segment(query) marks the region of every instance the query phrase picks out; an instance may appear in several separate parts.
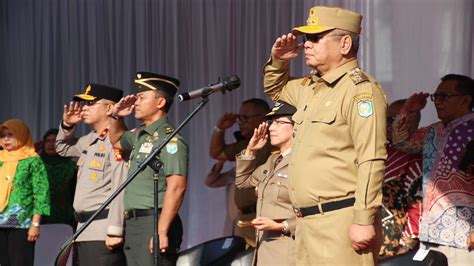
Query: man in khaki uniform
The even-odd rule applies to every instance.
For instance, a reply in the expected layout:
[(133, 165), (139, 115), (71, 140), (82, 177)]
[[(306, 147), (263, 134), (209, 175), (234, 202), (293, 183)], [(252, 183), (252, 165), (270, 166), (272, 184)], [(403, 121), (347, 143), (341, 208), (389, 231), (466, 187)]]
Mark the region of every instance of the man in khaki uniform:
[[(74, 96), (75, 101), (64, 106), (63, 117), (56, 140), (56, 149), (59, 155), (67, 157), (78, 157), (78, 168), (77, 181), (73, 206), (75, 213), (75, 218), (80, 228), (91, 216), (119, 186), (125, 179), (127, 170), (122, 157), (120, 150), (113, 148), (109, 140), (109, 130), (110, 116), (114, 103), (120, 101), (124, 91), (103, 85), (91, 84), (86, 87), (85, 93)], [(100, 213), (84, 232), (77, 238), (79, 259), (81, 265), (126, 265), (122, 246), (123, 242), (123, 194), (121, 193), (111, 204), (109, 208)], [(74, 135), (76, 124), (83, 121), (94, 129), (86, 135), (78, 139)], [(79, 101), (85, 102), (84, 106), (79, 105)]]
[[(382, 198), (381, 190), (386, 158), (385, 144), (386, 140), (386, 99), (380, 84), (358, 67), (357, 56), (358, 44), (362, 16), (352, 11), (339, 8), (317, 6), (310, 9), (307, 25), (295, 28), (292, 32), (277, 39), (272, 48), (271, 58), (264, 67), (264, 82), (265, 92), (275, 100), (281, 100), (297, 107), (297, 111), (293, 117), (295, 124), (295, 133), (289, 167), (290, 183), (292, 187), (290, 195), (295, 211), (299, 217), (296, 232), (297, 265), (374, 265), (378, 251), (377, 240), (381, 237), (380, 220), (377, 215)], [(289, 61), (297, 56), (304, 49), (306, 64), (315, 69), (304, 78), (294, 78), (289, 76)], [(305, 42), (297, 44), (296, 35), (305, 34)]]
[[(265, 114), (269, 112), (270, 108), (267, 102), (258, 98), (254, 98), (243, 101), (238, 114), (232, 113), (226, 113), (218, 120), (211, 137), (210, 148), (210, 156), (214, 159), (224, 161), (235, 161), (235, 156), (245, 148), (253, 134), (254, 129), (260, 124), (265, 121)], [(256, 216), (256, 209), (255, 207), (257, 199), (254, 189), (245, 188), (241, 189), (236, 188), (233, 180), (232, 182), (235, 206), (239, 209), (236, 221), (252, 221)], [(243, 236), (249, 246), (255, 247), (255, 230), (251, 227), (239, 227), (236, 235)], [(240, 131), (233, 133), (238, 141), (231, 143), (225, 143), (225, 130), (233, 126), (237, 121)], [(269, 143), (258, 153), (256, 161), (259, 165), (265, 162), (270, 154), (271, 146)]]

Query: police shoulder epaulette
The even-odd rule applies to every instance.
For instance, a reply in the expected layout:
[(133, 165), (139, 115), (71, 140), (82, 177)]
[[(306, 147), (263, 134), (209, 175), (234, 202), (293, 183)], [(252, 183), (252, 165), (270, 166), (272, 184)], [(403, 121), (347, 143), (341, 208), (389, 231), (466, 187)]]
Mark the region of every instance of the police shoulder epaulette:
[(99, 138), (102, 140), (106, 137), (109, 131), (109, 128), (105, 128), (99, 135)]
[(357, 67), (352, 69), (348, 72), (350, 78), (356, 85), (370, 80), (368, 78), (359, 67)]
[(165, 127), (165, 133), (168, 134), (172, 133), (174, 130), (172, 127)]
[(114, 157), (115, 161), (119, 161), (117, 162), (123, 161), (123, 154), (122, 150), (119, 149), (114, 147), (113, 149), (114, 153)]

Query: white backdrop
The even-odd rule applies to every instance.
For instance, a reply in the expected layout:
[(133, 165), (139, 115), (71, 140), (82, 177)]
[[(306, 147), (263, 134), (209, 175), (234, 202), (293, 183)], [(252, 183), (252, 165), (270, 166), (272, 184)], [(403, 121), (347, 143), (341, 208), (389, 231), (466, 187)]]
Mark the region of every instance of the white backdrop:
[[(0, 106), (0, 121), (16, 117), (28, 122), (36, 139), (49, 128), (57, 126), (60, 120), (63, 104), (67, 102), (89, 82), (104, 83), (122, 88), (128, 93), (133, 92), (132, 80), (136, 71), (151, 71), (175, 76), (182, 81), (181, 91), (192, 90), (217, 81), (218, 77), (236, 74), (241, 77), (242, 87), (225, 95), (212, 95), (209, 103), (182, 132), (190, 145), (190, 171), (187, 194), (181, 213), (185, 224), (185, 248), (221, 235), (225, 213), (225, 194), (223, 189), (209, 189), (204, 186), (204, 177), (214, 162), (208, 157), (209, 138), (216, 119), (226, 111), (237, 111), (241, 101), (254, 97), (265, 97), (262, 91), (262, 67), (269, 55), (271, 46), (278, 35), (289, 32), (291, 28), (305, 23), (309, 8), (315, 5), (341, 6), (358, 11), (364, 15), (361, 48), (359, 54), (361, 65), (384, 85), (389, 101), (408, 96), (417, 91), (433, 92), (441, 76), (449, 73), (474, 74), (473, 43), (473, 0), (354, 0), (342, 1), (260, 0), (74, 0), (2, 0), (0, 5), (0, 92), (2, 99)], [(183, 120), (197, 102), (175, 103), (170, 115), (175, 124)], [(433, 106), (430, 102), (423, 112), (422, 125), (437, 120)], [(300, 58), (292, 64), (292, 74), (305, 75), (309, 70)], [(129, 125), (135, 125), (134, 119), (128, 119)]]

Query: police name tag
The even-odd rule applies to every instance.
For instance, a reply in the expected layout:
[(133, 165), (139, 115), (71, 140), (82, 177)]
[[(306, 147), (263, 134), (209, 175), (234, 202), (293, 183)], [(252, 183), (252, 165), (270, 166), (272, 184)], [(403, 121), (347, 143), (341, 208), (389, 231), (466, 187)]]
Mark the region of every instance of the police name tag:
[(150, 153), (152, 151), (153, 145), (154, 144), (150, 143), (146, 142), (148, 143), (143, 143), (140, 147), (139, 152), (142, 153)]

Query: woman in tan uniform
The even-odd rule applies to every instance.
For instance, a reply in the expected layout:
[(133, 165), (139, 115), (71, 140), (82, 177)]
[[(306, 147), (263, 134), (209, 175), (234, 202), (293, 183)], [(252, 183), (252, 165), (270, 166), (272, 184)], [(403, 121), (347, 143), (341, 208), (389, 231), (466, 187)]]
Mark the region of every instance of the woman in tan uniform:
[[(256, 187), (257, 199), (257, 217), (247, 225), (254, 226), (257, 230), (257, 245), (253, 265), (295, 265), (295, 245), (294, 236), (296, 220), (288, 194), (289, 186), (287, 171), (293, 131), (293, 123), (291, 117), (297, 109), (285, 103), (276, 103), (271, 112), (266, 115), (271, 123), (263, 123), (256, 129), (246, 149), (240, 154), (236, 156), (236, 184), (238, 188)], [(263, 165), (257, 166), (255, 160), (257, 152), (267, 143), (269, 137), (272, 145), (278, 148), (278, 152), (273, 153)]]

